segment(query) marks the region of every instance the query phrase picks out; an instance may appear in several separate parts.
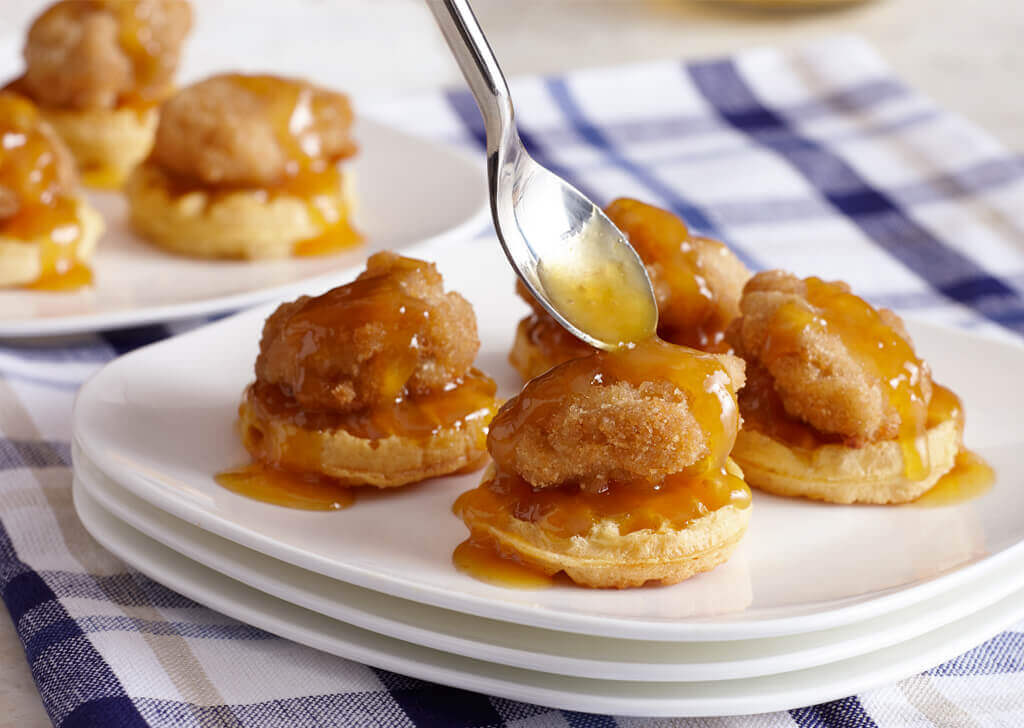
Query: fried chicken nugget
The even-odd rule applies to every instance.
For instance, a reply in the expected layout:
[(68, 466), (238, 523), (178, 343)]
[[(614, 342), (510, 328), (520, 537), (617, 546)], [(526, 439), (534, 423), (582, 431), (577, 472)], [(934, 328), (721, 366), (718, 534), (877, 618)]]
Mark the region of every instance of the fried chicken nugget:
[[(77, 271), (81, 282), (83, 267), (88, 261), (104, 228), (102, 216), (77, 194), (77, 173), (71, 153), (32, 103), (21, 95), (4, 90), (0, 95), (0, 160), (0, 286), (35, 284), (43, 287), (68, 284), (67, 272)], [(63, 241), (60, 245), (54, 245), (55, 238)]]
[[(506, 404), (493, 421), (487, 445), (498, 467), (516, 472), (535, 487), (548, 487), (572, 482), (587, 490), (601, 491), (609, 481), (657, 482), (694, 464), (709, 454), (708, 432), (692, 411), (693, 394), (666, 380), (639, 382), (619, 381), (601, 386), (576, 387), (576, 374), (593, 366), (587, 358), (567, 363), (528, 383), (520, 396)], [(737, 357), (722, 354), (718, 358), (733, 392), (744, 385), (744, 363)]]
[[(796, 346), (778, 356), (771, 352), (774, 337), (779, 335), (776, 313), (784, 305), (794, 305), (814, 315), (820, 312), (807, 300), (806, 282), (789, 273), (778, 271), (767, 271), (755, 275), (746, 286), (741, 302), (742, 318), (737, 320), (728, 335), (730, 343), (743, 357), (764, 367), (770, 374), (787, 412), (823, 432), (840, 435), (848, 445), (855, 446), (896, 437), (900, 424), (900, 415), (890, 400), (888, 384), (880, 379), (865, 360), (848, 349), (839, 334), (825, 326), (804, 326), (792, 339)], [(910, 340), (900, 318), (888, 309), (877, 310), (878, 318), (909, 344)], [(931, 399), (931, 375), (928, 365), (921, 363), (919, 384), (926, 403)], [(848, 293), (849, 286), (839, 284)]]
[(157, 101), (169, 90), (184, 40), (191, 26), (191, 8), (185, 0), (61, 0), (46, 10), (31, 26), (24, 49), (26, 69), (19, 86), (40, 105), (63, 109), (112, 109), (127, 100)]
[(457, 292), (444, 293), (442, 278), (433, 264), (425, 264), (387, 251), (369, 257), (366, 270), (353, 282), (315, 298), (305, 296), (278, 308), (266, 323), (255, 368), (257, 380), (281, 386), (305, 408), (345, 412), (387, 403), (405, 392), (417, 396), (441, 388), (468, 372), (479, 348), (475, 316), (470, 304)]
[(496, 406), (494, 382), (471, 366), (479, 346), (473, 307), (458, 293), (444, 291), (442, 278), (433, 264), (384, 252), (370, 257), (365, 271), (354, 281), (314, 298), (306, 297), (281, 305), (266, 321), (255, 366), (256, 382), (247, 390), (240, 411), (244, 445), (257, 460), (290, 470), (323, 474), (342, 483), (391, 487), (478, 466), (485, 460), (484, 435)]
[(932, 381), (929, 365), (917, 357), (901, 320), (891, 311), (876, 309), (850, 293), (848, 285), (800, 278), (778, 270), (758, 274), (746, 285), (741, 304), (742, 316), (731, 325), (727, 338), (748, 363), (748, 382), (738, 401), (746, 424), (737, 439), (732, 455), (744, 470), (751, 485), (781, 495), (800, 496), (839, 503), (903, 503), (921, 496), (952, 468), (962, 441), (963, 421), (958, 398)]
[(74, 192), (78, 181), (73, 157), (52, 127), (39, 117), (38, 110), (26, 99), (10, 91), (0, 92), (0, 131), (16, 136), (20, 141), (0, 150), (0, 222), (14, 216), (23, 206)]
[[(356, 147), (351, 135), (353, 112), (348, 99), (344, 94), (317, 87), (303, 81), (265, 76), (243, 76), (235, 74), (212, 77), (185, 88), (164, 104), (151, 158), (164, 169), (181, 177), (208, 185), (254, 187), (274, 185), (287, 175), (291, 167), (308, 159), (335, 161), (354, 155)], [(302, 115), (292, 113), (294, 108), (302, 108)]]

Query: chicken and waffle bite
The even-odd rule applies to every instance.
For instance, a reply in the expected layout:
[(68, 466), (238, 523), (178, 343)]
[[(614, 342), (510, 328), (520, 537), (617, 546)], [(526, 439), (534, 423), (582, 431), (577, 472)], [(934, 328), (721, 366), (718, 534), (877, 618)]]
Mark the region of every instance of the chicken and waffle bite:
[(485, 441), (487, 427), (496, 407), (494, 381), (472, 366), (479, 346), (473, 307), (458, 293), (444, 291), (442, 279), (432, 263), (380, 252), (368, 260), (366, 270), (354, 281), (314, 298), (306, 297), (281, 305), (266, 321), (255, 367), (256, 381), (247, 388), (238, 413), (243, 444), (258, 464), (277, 472), (335, 487), (361, 485), (389, 488), (480, 467), (486, 458)]
[(152, 242), (171, 251), (196, 257), (253, 259), (328, 254), (359, 244), (360, 238), (351, 225), (352, 197), (350, 174), (339, 169), (339, 163), (357, 153), (352, 135), (353, 111), (346, 96), (299, 80), (263, 75), (226, 74), (212, 77), (179, 91), (163, 105), (152, 151), (127, 181), (126, 188), (134, 228)]
[(918, 357), (900, 318), (887, 309), (877, 309), (851, 293), (847, 284), (800, 278), (778, 270), (756, 274), (746, 285), (740, 303), (741, 315), (728, 330), (728, 341), (747, 364), (747, 384), (738, 397), (744, 424), (733, 453), (751, 485), (778, 494), (806, 497), (840, 503), (900, 503), (917, 499), (952, 468), (961, 448), (963, 415), (958, 397), (949, 390), (933, 382), (928, 364)]
[(24, 49), (25, 73), (10, 86), (33, 100), (72, 151), (86, 183), (102, 187), (116, 187), (149, 152), (157, 124), (159, 105), (171, 92), (181, 50), (192, 23), (191, 6), (184, 0), (61, 0), (50, 7), (36, 19), (29, 30)]
[(104, 228), (102, 217), (77, 193), (77, 177), (71, 153), (29, 100), (11, 92), (0, 92), (0, 286), (26, 286), (39, 289), (68, 290), (89, 284), (93, 280), (88, 261)]
[(751, 496), (739, 468), (728, 458), (741, 423), (735, 394), (744, 382), (744, 363), (735, 356), (709, 354), (654, 339), (614, 352), (596, 352), (562, 364), (529, 382), (520, 394), (507, 402), (493, 419), (486, 444), (494, 462), (480, 486), (461, 495), (453, 507), (472, 534), (454, 553), (455, 565), (484, 580), (503, 572), (503, 563), (545, 575), (563, 572), (576, 583), (592, 587), (633, 587), (649, 582), (676, 583), (726, 561), (748, 526)]
[[(716, 353), (729, 352), (724, 336), (726, 328), (739, 312), (738, 301), (744, 284), (751, 274), (739, 259), (720, 242), (692, 234), (682, 220), (668, 211), (631, 199), (622, 198), (614, 201), (604, 210), (609, 218), (625, 235), (644, 263), (653, 286), (659, 311), (658, 336), (666, 341)], [(567, 332), (535, 301), (522, 284), (517, 283), (517, 293), (533, 307), (533, 312), (518, 324), (509, 361), (524, 379), (530, 379), (565, 361), (589, 354), (593, 349)]]

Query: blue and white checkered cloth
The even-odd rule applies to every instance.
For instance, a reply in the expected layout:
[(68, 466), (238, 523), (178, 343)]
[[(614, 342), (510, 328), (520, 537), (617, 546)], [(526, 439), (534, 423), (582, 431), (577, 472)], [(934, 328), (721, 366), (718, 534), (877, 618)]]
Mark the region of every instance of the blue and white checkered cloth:
[[(727, 241), (752, 267), (785, 267), (798, 273), (845, 279), (869, 299), (916, 316), (1011, 337), (1024, 332), (1024, 165), (983, 132), (899, 83), (873, 51), (855, 39), (840, 39), (792, 52), (759, 49), (724, 59), (692, 63), (666, 62), (520, 80), (513, 84), (523, 137), (538, 160), (570, 179), (600, 202), (625, 194), (666, 206), (685, 216), (692, 226)], [(71, 508), (69, 454), (71, 400), (80, 382), (114, 356), (197, 324), (193, 322), (98, 334), (73, 344), (0, 346), (0, 587), (49, 715), (60, 728), (95, 726), (507, 726), (835, 726), (1024, 726), (1024, 624), (925, 674), (843, 700), (779, 713), (701, 721), (652, 721), (572, 713), (498, 699), (412, 680), (316, 652), (237, 623), (174, 594), (127, 568), (94, 544)], [(468, 93), (453, 91), (362, 108), (403, 128), (480, 150), (482, 126)]]

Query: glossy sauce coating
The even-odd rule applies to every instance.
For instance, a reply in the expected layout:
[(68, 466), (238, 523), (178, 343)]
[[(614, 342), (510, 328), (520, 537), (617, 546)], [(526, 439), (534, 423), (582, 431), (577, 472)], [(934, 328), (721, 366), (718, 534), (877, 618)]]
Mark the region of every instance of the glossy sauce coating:
[(343, 486), (329, 478), (308, 474), (298, 474), (257, 462), (242, 467), (225, 471), (215, 476), (216, 482), (226, 489), (253, 499), (279, 506), (304, 510), (330, 511), (345, 509), (354, 502), (355, 496), (351, 489)]
[(586, 537), (598, 521), (614, 521), (623, 535), (646, 529), (656, 530), (660, 528), (681, 529), (694, 520), (729, 505), (742, 509), (750, 505), (751, 493), (744, 481), (720, 469), (699, 474), (684, 473), (669, 477), (657, 484), (639, 483), (612, 483), (604, 492), (594, 493), (571, 486), (535, 489), (516, 474), (500, 471), (477, 488), (461, 495), (453, 507), (455, 513), (469, 522), (500, 525), (504, 519), (512, 518), (534, 524), (552, 538), (567, 540), (579, 536)]
[(554, 578), (523, 562), (514, 555), (501, 553), (494, 542), (482, 537), (478, 538), (471, 537), (458, 545), (453, 553), (452, 561), (456, 568), (482, 581), (507, 588), (534, 589), (546, 588), (554, 583)]
[(146, 17), (140, 13), (137, 3), (120, 0), (89, 0), (105, 8), (118, 19), (118, 40), (122, 49), (131, 61), (135, 85), (131, 92), (120, 99), (120, 105), (143, 109), (160, 102), (169, 91), (170, 81), (178, 61), (178, 49), (175, 43), (173, 48), (166, 47), (152, 31)]
[(253, 396), (249, 400), (263, 413), (276, 419), (285, 419), (304, 429), (315, 430), (342, 429), (354, 436), (366, 439), (380, 439), (395, 435), (417, 439), (426, 439), (443, 429), (460, 428), (477, 419), (488, 419), (494, 414), (496, 385), (494, 381), (475, 368), (458, 381), (445, 389), (421, 395), (400, 395), (390, 402), (353, 411), (339, 412), (304, 409), (275, 385), (259, 383), (252, 385)]
[(816, 313), (792, 302), (779, 306), (772, 323), (772, 334), (763, 356), (764, 363), (770, 367), (773, 360), (798, 351), (797, 338), (806, 327), (818, 327), (837, 333), (847, 350), (868, 368), (883, 386), (891, 405), (899, 415), (898, 439), (903, 453), (906, 476), (915, 481), (926, 476), (928, 469), (928, 452), (920, 450), (918, 437), (925, 432), (929, 404), (922, 391), (921, 384), (923, 365), (906, 339), (884, 321), (871, 305), (837, 285), (817, 278), (810, 278), (806, 280), (807, 300), (815, 309)]
[(924, 507), (934, 507), (958, 504), (975, 498), (988, 492), (995, 483), (995, 471), (978, 454), (962, 448), (958, 453), (952, 469), (941, 477), (937, 483), (914, 502), (913, 505)]
[(537, 273), (544, 289), (555, 309), (578, 329), (612, 349), (647, 340), (653, 336), (658, 322), (658, 312), (645, 271), (636, 261), (632, 251), (618, 242), (620, 237), (592, 219), (576, 238), (564, 243), (559, 250), (565, 257), (557, 261), (550, 255), (540, 262)]
[(0, 93), (0, 186), (15, 196), (17, 208), (13, 215), (0, 219), (0, 235), (40, 246), (42, 273), (30, 287), (42, 289), (66, 290), (89, 284), (92, 277), (88, 267), (78, 262), (77, 254), (83, 231), (79, 222), (75, 200), (67, 194), (68, 181), (60, 168), (60, 152), (53, 141), (40, 127), (41, 121), (37, 111), (30, 102), (11, 93)]

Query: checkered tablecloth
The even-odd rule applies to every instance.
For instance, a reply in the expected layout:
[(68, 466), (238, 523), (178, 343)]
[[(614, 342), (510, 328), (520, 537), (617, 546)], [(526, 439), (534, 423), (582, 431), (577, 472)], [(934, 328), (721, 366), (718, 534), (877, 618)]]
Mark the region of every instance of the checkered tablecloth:
[[(797, 51), (754, 50), (734, 57), (687, 64), (672, 61), (521, 80), (512, 84), (524, 138), (535, 157), (601, 202), (625, 194), (680, 212), (692, 226), (726, 241), (753, 267), (775, 267), (849, 281), (865, 297), (918, 317), (1016, 338), (1024, 327), (1024, 164), (978, 129), (901, 84), (871, 49), (855, 39), (837, 39)], [(840, 700), (779, 713), (709, 720), (651, 721), (552, 710), (412, 680), (307, 649), (223, 617), (157, 585), (106, 554), (84, 531), (71, 508), (69, 459), (70, 413), (75, 390), (85, 378), (116, 355), (203, 322), (191, 322), (92, 335), (84, 340), (33, 345), (0, 343), (0, 586), (49, 716), (62, 728), (93, 726), (523, 726), (836, 726), (1024, 726), (1024, 624), (921, 676)], [(407, 129), (479, 151), (483, 132), (473, 102), (463, 90), (374, 104), (361, 110)]]

